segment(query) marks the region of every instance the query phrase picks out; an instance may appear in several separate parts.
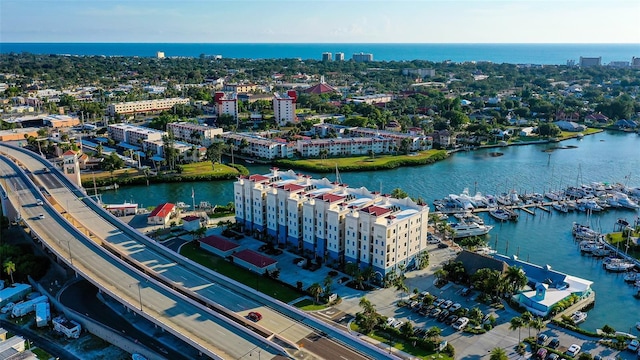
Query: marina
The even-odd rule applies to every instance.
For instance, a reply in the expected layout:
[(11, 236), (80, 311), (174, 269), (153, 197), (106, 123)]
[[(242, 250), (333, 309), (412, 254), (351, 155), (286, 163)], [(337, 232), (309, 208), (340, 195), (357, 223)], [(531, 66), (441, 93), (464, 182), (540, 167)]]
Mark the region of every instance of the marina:
[[(388, 193), (395, 188), (401, 188), (413, 197), (423, 197), (428, 203), (468, 187), (473, 195), (478, 191), (488, 194), (499, 194), (510, 189), (518, 189), (519, 194), (547, 193), (574, 186), (596, 182), (620, 183), (629, 188), (640, 186), (640, 160), (637, 155), (640, 135), (615, 132), (606, 132), (586, 137), (581, 140), (573, 139), (562, 143), (577, 148), (556, 150), (549, 155), (543, 151), (549, 146), (545, 144), (500, 148), (504, 156), (492, 157), (490, 149), (456, 153), (446, 160), (427, 166), (408, 167), (376, 172), (374, 177), (370, 172), (341, 172), (342, 181), (349, 184), (366, 187)], [(633, 219), (639, 212), (630, 209), (614, 208), (596, 213), (574, 211), (542, 211), (533, 204), (524, 203), (519, 206), (537, 214), (532, 216), (520, 210), (519, 221), (499, 221), (489, 216), (488, 211), (480, 211), (473, 213), (493, 228), (486, 237), (491, 250), (507, 256), (518, 255), (521, 259), (539, 264), (548, 264), (558, 270), (594, 281), (592, 287), (596, 294), (596, 304), (580, 327), (593, 330), (607, 324), (619, 330), (638, 334), (634, 323), (639, 319), (629, 319), (626, 309), (638, 307), (640, 303), (634, 296), (639, 290), (623, 280), (625, 273), (606, 272), (602, 266), (605, 256), (582, 256), (572, 234), (572, 223), (588, 224), (599, 233), (607, 233), (615, 230), (619, 218)], [(104, 203), (121, 203), (134, 199), (141, 207), (155, 205), (164, 202), (190, 199), (194, 187), (196, 204), (205, 201), (215, 204), (225, 204), (233, 200), (233, 181), (154, 184), (150, 186), (132, 186), (102, 193)], [(257, 165), (249, 167), (251, 173), (268, 173), (268, 166)], [(334, 181), (332, 174), (310, 174), (316, 177), (325, 176)], [(575, 181), (580, 172), (583, 181)], [(552, 203), (551, 199), (545, 198), (545, 203)]]

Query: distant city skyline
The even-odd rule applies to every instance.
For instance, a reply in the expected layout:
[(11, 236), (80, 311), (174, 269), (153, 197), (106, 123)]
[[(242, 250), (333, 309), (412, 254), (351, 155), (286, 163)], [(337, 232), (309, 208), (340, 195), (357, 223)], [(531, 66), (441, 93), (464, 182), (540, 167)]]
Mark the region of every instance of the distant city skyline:
[(360, 0), (336, 1), (324, 0), (304, 1), (238, 0), (234, 1), (214, 0), (155, 0), (124, 1), (112, 0), (61, 0), (57, 1), (29, 0), (1, 0), (0, 5), (0, 42), (126, 42), (193, 43), (640, 43), (640, 31), (637, 25), (640, 14), (640, 0), (557, 0), (470, 0), (464, 1), (408, 0), (394, 1)]

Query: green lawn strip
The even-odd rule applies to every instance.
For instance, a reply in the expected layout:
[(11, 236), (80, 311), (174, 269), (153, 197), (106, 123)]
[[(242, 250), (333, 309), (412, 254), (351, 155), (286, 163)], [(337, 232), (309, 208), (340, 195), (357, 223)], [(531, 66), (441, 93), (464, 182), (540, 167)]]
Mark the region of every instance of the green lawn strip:
[(312, 300), (308, 299), (304, 299), (294, 304), (294, 306), (304, 311), (315, 311), (322, 310), (327, 308), (327, 304), (315, 304)]
[[(422, 348), (416, 347), (403, 339), (395, 337), (382, 331), (374, 330), (372, 333), (365, 335), (373, 339), (381, 342), (385, 344), (390, 345), (395, 348), (422, 359), (454, 360), (446, 354), (428, 351)], [(360, 332), (359, 326), (355, 322), (351, 322), (350, 326), (352, 331)]]
[[(622, 251), (624, 251), (627, 244), (627, 238), (623, 237), (622, 232), (618, 232), (607, 234), (606, 239), (612, 246), (616, 246), (618, 248)], [(630, 243), (629, 249), (626, 254), (640, 260), (640, 251), (636, 249), (633, 245), (629, 239)], [(640, 233), (636, 232), (630, 235), (633, 237), (637, 237), (640, 236)]]
[(40, 359), (47, 360), (51, 358), (51, 355), (42, 349), (37, 347), (35, 348), (31, 348), (31, 352), (35, 354), (39, 360)]
[(289, 302), (298, 298), (304, 294), (284, 285), (277, 281), (255, 273), (233, 264), (222, 258), (202, 250), (194, 243), (189, 243), (182, 247), (180, 253), (184, 256), (198, 263), (223, 275), (233, 279), (245, 285), (258, 290), (265, 294), (284, 302)]
[(442, 150), (429, 150), (410, 155), (399, 155), (361, 156), (337, 158), (319, 159), (306, 159), (294, 160), (284, 159), (275, 161), (276, 165), (286, 168), (296, 168), (316, 172), (330, 172), (335, 171), (336, 164), (341, 171), (355, 171), (378, 170), (397, 168), (401, 166), (420, 165), (429, 164), (446, 158), (446, 151)]

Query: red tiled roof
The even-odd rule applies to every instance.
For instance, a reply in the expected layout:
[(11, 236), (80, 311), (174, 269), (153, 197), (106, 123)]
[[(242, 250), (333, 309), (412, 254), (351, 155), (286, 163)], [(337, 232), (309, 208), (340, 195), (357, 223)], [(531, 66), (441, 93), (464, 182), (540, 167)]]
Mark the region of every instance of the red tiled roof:
[(161, 217), (165, 217), (170, 214), (173, 210), (175, 206), (174, 204), (169, 203), (166, 203), (159, 205), (147, 216), (152, 217), (157, 216)]
[(329, 85), (325, 83), (320, 83), (306, 89), (303, 91), (304, 93), (315, 94), (333, 93), (337, 93), (338, 92), (336, 89)]
[(342, 196), (334, 194), (325, 194), (321, 195), (323, 201), (326, 201), (330, 203), (338, 201), (344, 199), (344, 196)]
[(182, 218), (183, 221), (188, 222), (194, 221), (196, 220), (200, 220), (200, 217), (191, 215), (190, 215)]
[(380, 216), (385, 214), (391, 212), (391, 210), (387, 208), (383, 208), (378, 206), (372, 205), (362, 209), (362, 211), (364, 211), (375, 216)]
[(72, 156), (77, 154), (73, 151), (69, 150), (67, 151), (64, 153), (63, 152), (63, 156)]
[(265, 176), (257, 174), (256, 174), (249, 176), (249, 180), (257, 182), (261, 182), (264, 181), (269, 180), (269, 178)]
[(278, 262), (274, 259), (251, 250), (246, 249), (231, 255), (239, 259), (249, 263), (257, 267), (262, 268), (267, 267)]
[(297, 184), (293, 184), (289, 183), (282, 186), (283, 189), (287, 191), (293, 192), (298, 191), (304, 189), (304, 186), (299, 185)]
[(221, 251), (225, 252), (239, 247), (240, 245), (236, 243), (215, 235), (210, 236), (206, 237), (199, 240), (200, 242), (215, 248)]

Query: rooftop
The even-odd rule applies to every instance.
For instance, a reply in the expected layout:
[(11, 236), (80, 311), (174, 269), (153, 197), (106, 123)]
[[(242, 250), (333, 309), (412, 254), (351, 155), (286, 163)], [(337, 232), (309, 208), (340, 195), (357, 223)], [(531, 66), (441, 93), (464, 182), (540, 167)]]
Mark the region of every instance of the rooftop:
[(231, 256), (235, 256), (234, 257), (249, 263), (259, 268), (264, 268), (276, 263), (278, 262), (274, 259), (251, 250), (246, 249), (236, 253)]
[(241, 246), (236, 243), (231, 241), (215, 235), (210, 236), (206, 237), (199, 240), (200, 242), (210, 246), (224, 252), (232, 250), (237, 248)]
[(152, 217), (157, 216), (161, 217), (165, 217), (169, 215), (174, 209), (175, 205), (171, 203), (165, 203), (160, 205), (159, 205), (147, 216)]

